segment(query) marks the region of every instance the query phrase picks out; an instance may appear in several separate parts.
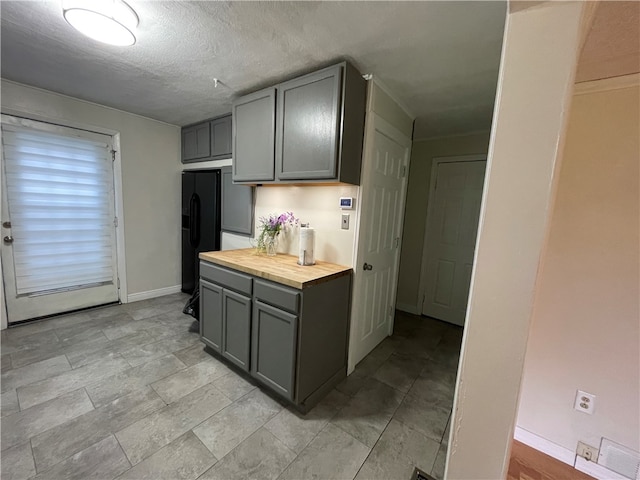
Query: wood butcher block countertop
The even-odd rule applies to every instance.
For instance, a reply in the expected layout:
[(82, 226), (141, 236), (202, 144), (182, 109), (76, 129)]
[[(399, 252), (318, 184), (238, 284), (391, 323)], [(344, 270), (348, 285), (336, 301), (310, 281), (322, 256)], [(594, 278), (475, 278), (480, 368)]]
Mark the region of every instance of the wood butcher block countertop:
[(315, 265), (309, 266), (298, 265), (296, 256), (285, 254), (278, 254), (274, 256), (268, 256), (263, 254), (257, 255), (254, 249), (243, 249), (199, 253), (199, 259), (236, 270), (298, 289), (303, 289), (332, 279), (350, 274), (352, 268), (327, 262), (317, 261)]

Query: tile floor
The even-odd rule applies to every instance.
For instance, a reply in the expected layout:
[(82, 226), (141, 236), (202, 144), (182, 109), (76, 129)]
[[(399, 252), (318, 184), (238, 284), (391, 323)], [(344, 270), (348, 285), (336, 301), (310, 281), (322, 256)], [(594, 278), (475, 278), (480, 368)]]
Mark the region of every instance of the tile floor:
[(354, 372), (308, 414), (303, 417), (204, 351), (197, 335), (187, 331), (191, 318), (180, 313), (187, 296), (178, 294), (150, 300), (69, 315), (3, 331), (1, 341), (1, 466), (3, 479), (237, 479), (409, 479), (415, 466), (442, 479), (462, 329), (444, 323), (397, 312), (395, 334), (385, 340), (360, 363)]

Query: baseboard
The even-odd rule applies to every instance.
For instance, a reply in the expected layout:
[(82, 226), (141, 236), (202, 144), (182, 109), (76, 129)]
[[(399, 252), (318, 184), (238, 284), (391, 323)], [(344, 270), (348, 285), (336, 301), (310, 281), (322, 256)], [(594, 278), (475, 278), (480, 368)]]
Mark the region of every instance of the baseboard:
[(574, 93), (576, 95), (588, 94), (637, 86), (640, 84), (640, 72), (632, 74), (608, 78), (583, 82), (575, 84)]
[(599, 480), (629, 480), (629, 479), (607, 468), (578, 456), (572, 451), (564, 447), (558, 445), (528, 431), (516, 426), (514, 434), (514, 439), (530, 447), (554, 458), (573, 467), (577, 470), (587, 474)]
[(129, 303), (158, 297), (178, 293), (181, 291), (181, 285), (177, 285), (175, 286), (167, 287), (148, 291), (130, 294), (127, 297), (127, 302)]
[(548, 455), (571, 466), (574, 466), (576, 456), (575, 452), (554, 443), (546, 439), (521, 428), (516, 426), (514, 434), (514, 439), (532, 448)]
[(401, 311), (406, 312), (411, 314), (420, 315), (420, 311), (416, 305), (412, 305), (403, 303), (397, 303), (396, 305), (396, 309)]

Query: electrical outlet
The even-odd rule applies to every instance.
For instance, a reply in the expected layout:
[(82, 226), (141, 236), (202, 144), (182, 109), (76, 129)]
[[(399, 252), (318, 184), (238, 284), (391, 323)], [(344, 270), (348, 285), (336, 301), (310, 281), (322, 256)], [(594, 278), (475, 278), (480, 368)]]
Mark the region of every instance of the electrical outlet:
[(348, 230), (349, 228), (349, 223), (350, 215), (348, 214), (342, 214), (341, 223), (341, 228), (345, 230)]
[(598, 461), (599, 448), (594, 447), (580, 441), (578, 441), (576, 452), (577, 455), (589, 461), (596, 462)]
[(581, 412), (586, 413), (590, 415), (593, 414), (595, 407), (595, 402), (596, 396), (592, 394), (582, 391), (578, 390), (576, 396), (574, 404), (574, 409)]

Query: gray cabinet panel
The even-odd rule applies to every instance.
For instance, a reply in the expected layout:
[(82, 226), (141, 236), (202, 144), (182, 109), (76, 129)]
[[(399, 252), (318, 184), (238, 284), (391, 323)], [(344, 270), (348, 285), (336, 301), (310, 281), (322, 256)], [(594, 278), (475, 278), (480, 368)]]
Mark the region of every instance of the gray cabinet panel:
[(249, 370), (250, 341), (251, 329), (251, 299), (242, 295), (224, 289), (222, 293), (223, 313), (223, 332), (222, 355), (238, 366), (247, 371)]
[(332, 179), (336, 177), (340, 128), (340, 119), (342, 66), (334, 66), (282, 84), (278, 88), (277, 131), (276, 148), (277, 178), (285, 180), (310, 179)]
[(182, 161), (185, 162), (196, 160), (209, 157), (211, 153), (210, 134), (210, 129), (209, 122), (204, 123), (185, 128), (182, 131)]
[(252, 277), (242, 273), (219, 267), (207, 262), (201, 261), (200, 264), (200, 274), (202, 278), (216, 283), (230, 289), (243, 293), (250, 296), (252, 292)]
[(231, 115), (227, 115), (213, 120), (210, 122), (211, 128), (211, 155), (212, 159), (227, 158), (231, 157), (232, 147), (232, 122)]
[(293, 400), (293, 395), (295, 372), (296, 342), (298, 317), (258, 301), (254, 301), (253, 313), (251, 374), (258, 379), (263, 382), (288, 399)]
[(223, 289), (218, 286), (201, 279), (200, 282), (200, 303), (199, 307), (200, 313), (200, 336), (202, 341), (211, 348), (219, 352), (221, 351), (222, 340), (223, 312), (223, 305), (222, 301)]
[(299, 309), (299, 303), (301, 294), (299, 290), (295, 290), (287, 287), (256, 279), (254, 282), (254, 296), (263, 302), (288, 311), (293, 313), (297, 313)]
[(232, 116), (233, 128), (233, 181), (247, 181), (251, 182), (270, 181), (274, 180), (275, 123), (275, 110), (276, 88), (268, 88), (240, 98), (234, 103)]
[(239, 185), (232, 182), (232, 167), (225, 167), (220, 170), (222, 170), (222, 214), (221, 229), (224, 231), (252, 235), (254, 227), (254, 196), (255, 188), (247, 185)]

